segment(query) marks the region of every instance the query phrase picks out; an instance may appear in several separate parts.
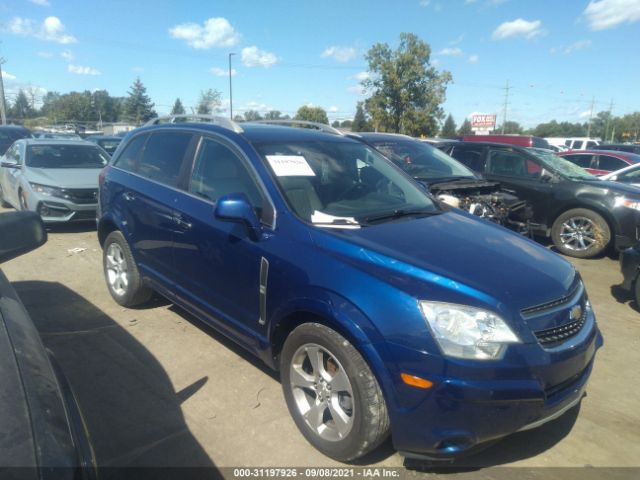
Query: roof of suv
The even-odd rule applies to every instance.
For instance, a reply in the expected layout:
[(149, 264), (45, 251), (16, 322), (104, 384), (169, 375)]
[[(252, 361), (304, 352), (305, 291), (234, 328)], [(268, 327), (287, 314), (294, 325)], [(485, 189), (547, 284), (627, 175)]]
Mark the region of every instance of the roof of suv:
[(363, 138), (364, 140), (368, 140), (372, 141), (376, 140), (389, 141), (406, 140), (410, 140), (419, 141), (419, 140), (404, 134), (390, 133), (364, 132), (352, 132), (352, 135), (347, 134), (347, 136), (354, 136)]

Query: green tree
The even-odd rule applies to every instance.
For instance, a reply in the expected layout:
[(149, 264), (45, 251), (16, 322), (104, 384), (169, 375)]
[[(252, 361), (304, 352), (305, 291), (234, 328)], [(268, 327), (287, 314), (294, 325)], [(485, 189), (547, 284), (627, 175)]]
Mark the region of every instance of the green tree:
[(20, 89), (13, 104), (10, 108), (8, 114), (9, 117), (14, 119), (23, 120), (35, 116), (35, 112), (31, 105), (27, 96), (24, 91)]
[(458, 130), (458, 135), (469, 135), (473, 134), (472, 126), (470, 120), (466, 118), (465, 119)]
[(157, 114), (154, 109), (154, 104), (146, 92), (146, 88), (138, 76), (128, 91), (128, 96), (125, 102), (125, 114), (128, 119), (134, 122), (138, 125), (142, 122), (147, 121), (157, 116)]
[(218, 91), (213, 89), (209, 89), (205, 91), (201, 91), (196, 110), (198, 114), (211, 115), (221, 104), (221, 93)]
[(446, 119), (439, 135), (444, 138), (452, 138), (456, 136), (456, 130), (457, 126), (451, 114), (449, 114)]
[(184, 115), (186, 112), (184, 107), (180, 99), (181, 98), (176, 98), (176, 99), (173, 106), (171, 111), (171, 115)]
[(250, 122), (248, 121), (253, 121), (262, 120), (262, 117), (258, 111), (254, 110), (248, 110), (244, 112), (244, 120)]
[(353, 132), (366, 132), (372, 130), (370, 124), (367, 120), (364, 110), (363, 102), (358, 102), (356, 108), (356, 112), (352, 123), (351, 128)]
[(365, 56), (372, 76), (362, 82), (363, 87), (373, 93), (366, 101), (365, 105), (377, 130), (405, 133), (414, 136), (436, 134), (438, 127), (438, 123), (444, 115), (441, 105), (445, 101), (446, 86), (453, 79), (448, 71), (439, 72), (430, 64), (431, 47), (412, 33), (400, 33), (400, 46), (393, 51), (388, 44), (377, 43), (371, 47)]
[(298, 120), (310, 121), (320, 123), (329, 124), (328, 116), (326, 112), (323, 108), (319, 107), (312, 107), (305, 105), (299, 108), (294, 118)]
[(524, 130), (521, 125), (517, 122), (513, 121), (508, 121), (504, 123), (504, 133), (502, 130), (502, 125), (498, 126), (492, 133), (499, 134), (522, 134)]
[(343, 128), (347, 128), (351, 129), (353, 124), (353, 121), (351, 120), (345, 120), (339, 125)]
[(340, 127), (340, 121), (336, 120), (334, 120), (331, 124), (332, 127), (336, 128)]
[(283, 119), (281, 112), (276, 110), (273, 110), (268, 112), (264, 115), (264, 119), (269, 120), (278, 120)]

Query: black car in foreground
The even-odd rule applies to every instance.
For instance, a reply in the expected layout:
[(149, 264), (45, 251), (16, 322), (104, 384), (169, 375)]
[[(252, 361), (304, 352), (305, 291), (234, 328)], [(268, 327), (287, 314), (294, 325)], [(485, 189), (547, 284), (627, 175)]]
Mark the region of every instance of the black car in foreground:
[[(94, 456), (80, 411), (69, 386), (55, 360), (44, 347), (38, 332), (15, 291), (4, 274), (0, 270), (0, 377), (2, 384), (0, 391), (0, 478), (43, 479), (95, 479)], [(12, 212), (0, 214), (0, 264), (38, 247), (47, 241), (42, 219), (34, 212)]]
[(443, 151), (489, 180), (497, 181), (506, 189), (529, 203), (533, 209), (531, 228), (535, 234), (550, 237), (558, 250), (565, 255), (580, 258), (589, 258), (598, 255), (610, 245), (621, 250), (636, 243), (640, 232), (640, 188), (609, 181), (601, 180), (575, 165), (546, 150), (485, 142), (459, 142), (443, 146)]
[[(497, 223), (523, 234), (529, 234), (529, 220), (532, 216), (531, 208), (517, 196), (502, 190), (499, 183), (485, 180), (471, 170), (438, 149), (426, 143), (405, 135), (385, 133), (355, 133), (347, 136), (358, 139), (376, 149), (428, 188), (431, 193), (444, 203)], [(369, 179), (372, 183), (377, 179)]]

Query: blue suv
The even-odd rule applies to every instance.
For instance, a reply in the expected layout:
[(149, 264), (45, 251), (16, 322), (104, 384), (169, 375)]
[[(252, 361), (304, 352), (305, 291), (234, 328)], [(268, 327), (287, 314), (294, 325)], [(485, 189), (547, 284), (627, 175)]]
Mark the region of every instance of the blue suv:
[(437, 201), (409, 176), (369, 146), (345, 136), (304, 128), (233, 122), (213, 117), (193, 121), (187, 118), (160, 119), (127, 135), (100, 176), (98, 235), (102, 246), (106, 284), (116, 302), (127, 307), (146, 302), (154, 290), (237, 342), (280, 373), (285, 400), (295, 422), (308, 441), (325, 454), (337, 460), (351, 461), (374, 449), (391, 433), (394, 445), (403, 455), (438, 460), (463, 456), (513, 432), (532, 428), (558, 417), (582, 400), (601, 336), (581, 278), (569, 262), (518, 234)]

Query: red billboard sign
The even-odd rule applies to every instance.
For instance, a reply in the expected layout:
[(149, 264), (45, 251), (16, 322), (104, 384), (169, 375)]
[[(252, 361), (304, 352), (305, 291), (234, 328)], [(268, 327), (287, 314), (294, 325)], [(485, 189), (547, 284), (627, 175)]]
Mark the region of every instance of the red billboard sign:
[(487, 130), (495, 128), (496, 120), (496, 114), (474, 114), (471, 118), (471, 123), (472, 129)]

